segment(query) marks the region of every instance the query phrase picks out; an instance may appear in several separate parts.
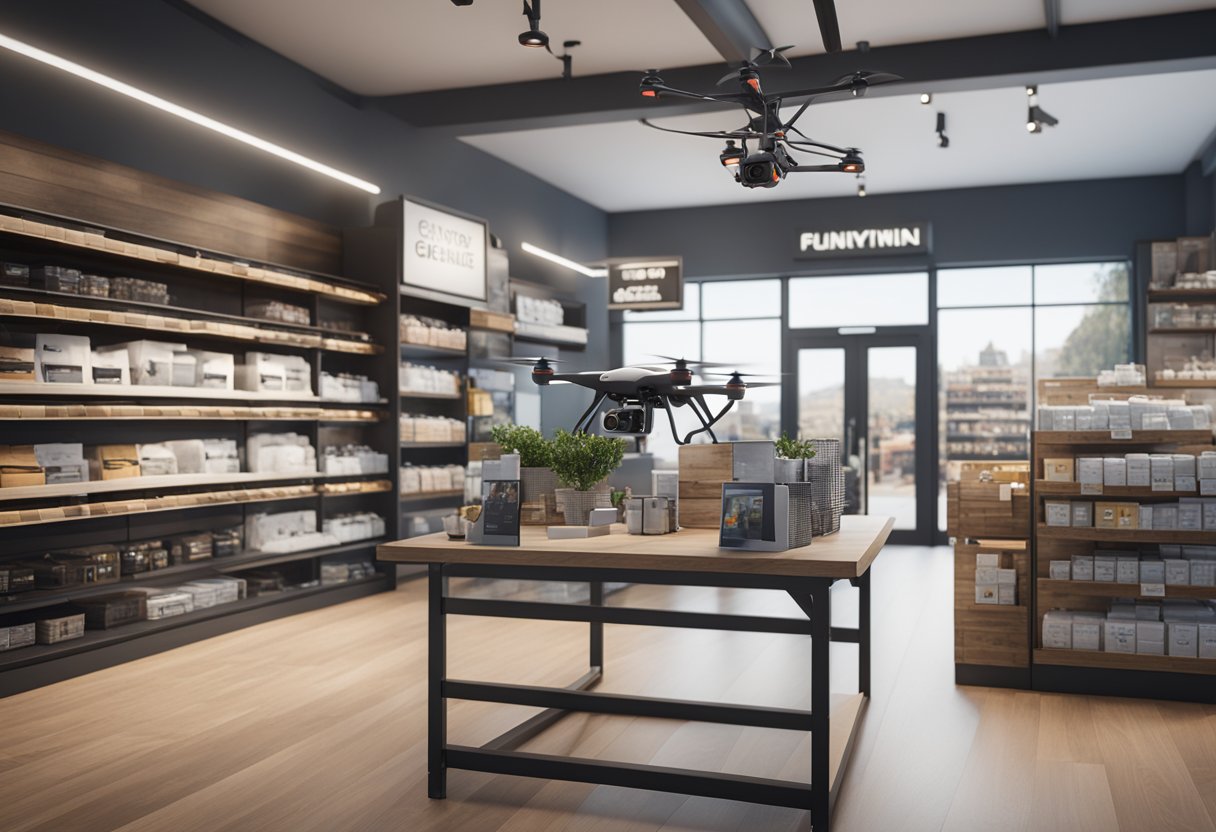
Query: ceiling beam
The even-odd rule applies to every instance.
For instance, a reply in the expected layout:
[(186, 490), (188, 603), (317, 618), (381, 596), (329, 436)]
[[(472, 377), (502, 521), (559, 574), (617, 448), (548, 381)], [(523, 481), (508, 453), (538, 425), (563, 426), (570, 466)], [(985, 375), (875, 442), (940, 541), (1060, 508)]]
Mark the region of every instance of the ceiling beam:
[[(1048, 83), (1216, 66), (1216, 9), (1194, 12), (1060, 27), (1057, 38), (1048, 38), (1043, 29), (978, 37), (872, 48), (864, 56), (854, 50), (792, 59), (793, 67), (770, 84), (779, 90), (818, 86), (861, 68), (896, 72), (907, 81), (875, 88), (870, 95), (902, 94), (911, 90), (936, 92)], [(460, 135), (637, 119), (649, 115), (671, 115), (720, 109), (723, 105), (665, 99), (655, 101), (640, 98), (636, 72), (618, 73), (447, 90), (365, 99), (365, 105), (380, 108), (418, 127), (437, 128)], [(723, 70), (718, 64), (663, 70), (663, 80), (673, 87), (694, 90), (711, 90)]]
[(825, 52), (830, 53), (836, 53), (842, 49), (842, 45), (837, 13), (834, 0), (813, 0), (814, 7)]
[(674, 0), (715, 48), (728, 63), (738, 63), (748, 59), (753, 48), (767, 50), (774, 46), (758, 21), (744, 0)]
[(1061, 4), (1061, 0), (1043, 0), (1045, 23), (1046, 29), (1050, 37), (1054, 39), (1058, 36), (1060, 26)]

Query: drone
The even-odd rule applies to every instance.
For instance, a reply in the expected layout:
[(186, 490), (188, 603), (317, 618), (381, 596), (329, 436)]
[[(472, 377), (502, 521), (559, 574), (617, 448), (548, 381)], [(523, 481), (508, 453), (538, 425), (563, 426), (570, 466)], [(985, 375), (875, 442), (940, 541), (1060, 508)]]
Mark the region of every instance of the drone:
[[(742, 400), (748, 388), (771, 386), (779, 382), (745, 382), (749, 374), (734, 371), (719, 374), (727, 379), (723, 384), (693, 384), (694, 368), (726, 367), (730, 365), (693, 361), (665, 356), (655, 356), (665, 360), (663, 364), (631, 366), (605, 371), (558, 373), (553, 366), (557, 359), (541, 357), (512, 357), (507, 363), (532, 367), (532, 380), (541, 387), (556, 383), (569, 383), (595, 390), (596, 397), (574, 426), (573, 433), (588, 432), (601, 405), (607, 400), (616, 404), (601, 415), (601, 425), (605, 432), (632, 435), (649, 435), (654, 427), (654, 412), (656, 408), (666, 411), (673, 437), (678, 445), (689, 444), (696, 435), (706, 433), (714, 444), (719, 442), (712, 428), (730, 411), (736, 401)], [(702, 425), (681, 437), (672, 410), (687, 406)], [(704, 399), (710, 395), (726, 396), (726, 404), (715, 413)]]
[[(733, 131), (685, 131), (660, 126), (647, 119), (640, 119), (643, 125), (666, 132), (727, 140), (718, 158), (721, 163), (744, 188), (774, 188), (791, 172), (837, 172), (860, 174), (866, 169), (859, 149), (838, 147), (813, 140), (794, 125), (816, 98), (833, 94), (848, 93), (855, 97), (863, 97), (871, 86), (902, 80), (901, 76), (864, 69), (839, 78), (829, 86), (767, 93), (762, 86), (761, 71), (776, 68), (789, 69), (791, 65), (784, 52), (794, 47), (790, 45), (765, 50), (753, 49), (749, 58), (717, 82), (719, 87), (737, 78), (740, 92), (697, 93), (666, 86), (657, 69), (646, 70), (638, 88), (642, 96), (654, 100), (668, 96), (742, 106), (748, 117), (747, 125)], [(796, 157), (797, 152), (832, 158), (832, 163), (802, 165)], [(785, 102), (806, 99), (790, 119), (782, 121), (780, 111)]]

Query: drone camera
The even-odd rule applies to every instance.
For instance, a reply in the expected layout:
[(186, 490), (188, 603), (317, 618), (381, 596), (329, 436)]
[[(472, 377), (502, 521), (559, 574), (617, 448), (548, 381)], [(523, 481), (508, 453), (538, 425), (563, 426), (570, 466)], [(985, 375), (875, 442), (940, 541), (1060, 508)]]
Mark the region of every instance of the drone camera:
[(651, 429), (651, 412), (649, 408), (638, 406), (626, 406), (606, 411), (602, 417), (602, 424), (605, 431), (613, 433), (638, 434), (648, 434)]
[(740, 165), (739, 180), (745, 187), (754, 188), (769, 188), (774, 187), (782, 180), (783, 172), (776, 158), (772, 153), (762, 151), (749, 155)]

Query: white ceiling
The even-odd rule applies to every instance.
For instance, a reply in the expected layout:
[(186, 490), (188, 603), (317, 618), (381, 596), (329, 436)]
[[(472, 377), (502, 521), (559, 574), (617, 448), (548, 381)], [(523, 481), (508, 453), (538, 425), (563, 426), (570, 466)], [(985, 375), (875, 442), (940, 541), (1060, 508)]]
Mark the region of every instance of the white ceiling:
[[(1033, 136), (1025, 130), (1026, 97), (1022, 87), (934, 94), (932, 106), (921, 105), (916, 94), (813, 104), (798, 124), (810, 136), (833, 145), (862, 147), (867, 165), (866, 188), (872, 194), (1024, 183), (1178, 173), (1189, 163), (1216, 124), (1216, 69), (1053, 84), (1039, 87), (1039, 104), (1061, 124)], [(471, 136), (462, 139), (610, 212), (772, 200), (850, 195), (857, 191), (855, 177), (833, 173), (792, 174), (774, 189), (744, 189), (723, 172), (717, 157), (722, 143), (714, 139), (659, 133), (634, 121)], [(734, 108), (721, 113), (661, 119), (664, 126), (696, 130), (737, 129), (743, 121)], [(934, 129), (936, 111), (946, 112), (950, 148), (939, 149)]]
[[(545, 52), (519, 47), (515, 36), (526, 28), (520, 0), (477, 0), (469, 7), (456, 7), (446, 0), (190, 0), (194, 6), (240, 32), (347, 89), (363, 95), (382, 95), (560, 77), (560, 64)], [(584, 43), (575, 50), (575, 75), (716, 63), (722, 59), (673, 0), (543, 0), (542, 25), (558, 51), (562, 40), (577, 39)], [(1045, 25), (1042, 0), (836, 0), (845, 48), (863, 39), (876, 46), (1040, 28)], [(811, 0), (746, 0), (774, 43), (798, 45), (791, 56), (823, 51)], [(1061, 0), (1063, 24), (1187, 11), (1216, 6), (1215, 0)]]

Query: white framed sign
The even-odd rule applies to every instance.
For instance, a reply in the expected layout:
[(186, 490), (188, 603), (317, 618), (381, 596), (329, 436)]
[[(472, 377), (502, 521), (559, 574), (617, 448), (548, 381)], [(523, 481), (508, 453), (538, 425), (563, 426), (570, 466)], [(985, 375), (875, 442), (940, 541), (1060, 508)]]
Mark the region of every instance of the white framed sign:
[(404, 242), (402, 280), (403, 286), (481, 302), (486, 300), (486, 272), (487, 226), (484, 221), (453, 213), (406, 197), (403, 201)]

